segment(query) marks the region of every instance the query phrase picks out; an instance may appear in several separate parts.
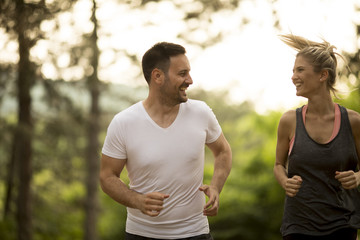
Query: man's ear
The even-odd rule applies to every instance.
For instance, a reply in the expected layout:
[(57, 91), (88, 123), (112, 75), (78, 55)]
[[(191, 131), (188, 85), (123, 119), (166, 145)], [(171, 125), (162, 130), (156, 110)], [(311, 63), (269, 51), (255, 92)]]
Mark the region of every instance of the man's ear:
[(152, 71), (151, 76), (152, 81), (154, 81), (156, 83), (161, 84), (164, 78), (164, 74), (163, 71), (157, 68), (156, 68)]

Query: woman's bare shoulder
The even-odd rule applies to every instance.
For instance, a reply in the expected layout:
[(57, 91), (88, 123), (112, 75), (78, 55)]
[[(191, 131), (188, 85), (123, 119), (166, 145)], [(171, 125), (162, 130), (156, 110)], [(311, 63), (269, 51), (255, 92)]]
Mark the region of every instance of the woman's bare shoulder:
[(351, 127), (352, 127), (354, 132), (360, 132), (360, 114), (357, 112), (351, 109), (347, 109), (349, 121), (350, 121)]
[(283, 125), (287, 125), (287, 126), (291, 125), (291, 126), (295, 124), (296, 122), (296, 110), (289, 110), (287, 111), (282, 115), (280, 119), (280, 123), (279, 124)]
[(290, 110), (286, 112), (281, 116), (278, 127), (278, 140), (280, 141), (284, 141), (288, 142), (294, 135), (295, 134), (296, 122), (296, 110)]

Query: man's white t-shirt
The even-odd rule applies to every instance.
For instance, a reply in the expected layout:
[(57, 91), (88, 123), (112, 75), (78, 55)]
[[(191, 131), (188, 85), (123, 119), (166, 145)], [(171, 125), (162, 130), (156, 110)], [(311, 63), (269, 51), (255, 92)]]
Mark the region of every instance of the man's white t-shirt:
[(203, 208), (205, 204), (205, 194), (197, 189), (203, 184), (205, 143), (211, 143), (217, 140), (221, 133), (221, 128), (213, 112), (204, 102), (190, 99), (186, 102), (181, 103), (177, 117), (169, 127), (163, 128), (156, 124), (147, 113), (141, 101), (117, 114), (109, 125), (102, 153), (113, 158), (122, 159), (127, 159), (126, 166), (130, 182), (129, 187), (135, 191), (140, 193), (159, 192), (170, 195), (164, 202), (164, 208), (157, 217), (151, 217), (144, 214), (139, 209), (127, 208), (127, 214), (126, 231), (129, 233), (152, 238), (160, 238), (164, 239), (183, 238), (209, 233), (209, 227), (207, 217), (203, 215)]

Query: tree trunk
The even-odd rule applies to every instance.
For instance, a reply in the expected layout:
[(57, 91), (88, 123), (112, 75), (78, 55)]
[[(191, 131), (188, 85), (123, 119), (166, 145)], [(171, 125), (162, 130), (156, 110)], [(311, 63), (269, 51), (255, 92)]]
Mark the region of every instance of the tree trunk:
[(91, 97), (91, 104), (88, 125), (88, 145), (86, 162), (87, 168), (87, 178), (86, 180), (87, 194), (85, 202), (85, 210), (86, 214), (85, 223), (85, 229), (84, 240), (95, 240), (98, 238), (97, 229), (98, 205), (98, 188), (99, 178), (98, 180), (99, 172), (99, 143), (98, 139), (99, 131), (99, 118), (100, 112), (99, 105), (100, 83), (97, 74), (99, 51), (97, 44), (97, 21), (95, 13), (96, 13), (96, 2), (93, 0), (93, 6), (92, 17), (91, 19), (94, 25), (94, 29), (89, 40), (91, 48), (93, 52), (91, 63), (93, 70), (92, 74), (88, 80), (88, 86)]
[(18, 236), (18, 240), (32, 240), (31, 204), (31, 189), (30, 189), (32, 174), (32, 139), (33, 131), (31, 115), (31, 100), (30, 91), (33, 79), (32, 65), (29, 59), (30, 43), (25, 34), (28, 18), (28, 13), (25, 8), (24, 0), (17, 0), (16, 5), (17, 26), (16, 30), (18, 35), (19, 52), (18, 75), (17, 81), (18, 107), (18, 124), (15, 137), (16, 150), (15, 158), (18, 165), (18, 183), (17, 214)]
[(11, 210), (11, 204), (13, 200), (14, 181), (15, 175), (15, 169), (16, 149), (16, 134), (14, 133), (13, 139), (10, 156), (9, 162), (7, 168), (6, 187), (6, 189), (4, 201), (4, 219), (8, 218), (10, 214)]

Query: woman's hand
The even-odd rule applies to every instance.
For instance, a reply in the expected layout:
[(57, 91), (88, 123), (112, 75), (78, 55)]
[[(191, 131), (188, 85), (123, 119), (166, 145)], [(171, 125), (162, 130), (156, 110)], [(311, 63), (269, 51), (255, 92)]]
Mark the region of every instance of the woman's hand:
[(341, 171), (336, 171), (335, 175), (335, 179), (337, 179), (341, 184), (344, 189), (350, 189), (357, 188), (357, 187), (360, 183), (360, 177), (359, 172), (355, 173), (354, 171), (350, 170), (351, 171), (347, 171), (339, 172)]
[(302, 182), (302, 178), (299, 176), (295, 175), (291, 178), (289, 178), (286, 180), (285, 187), (286, 194), (290, 197), (295, 197), (299, 190), (301, 186)]

